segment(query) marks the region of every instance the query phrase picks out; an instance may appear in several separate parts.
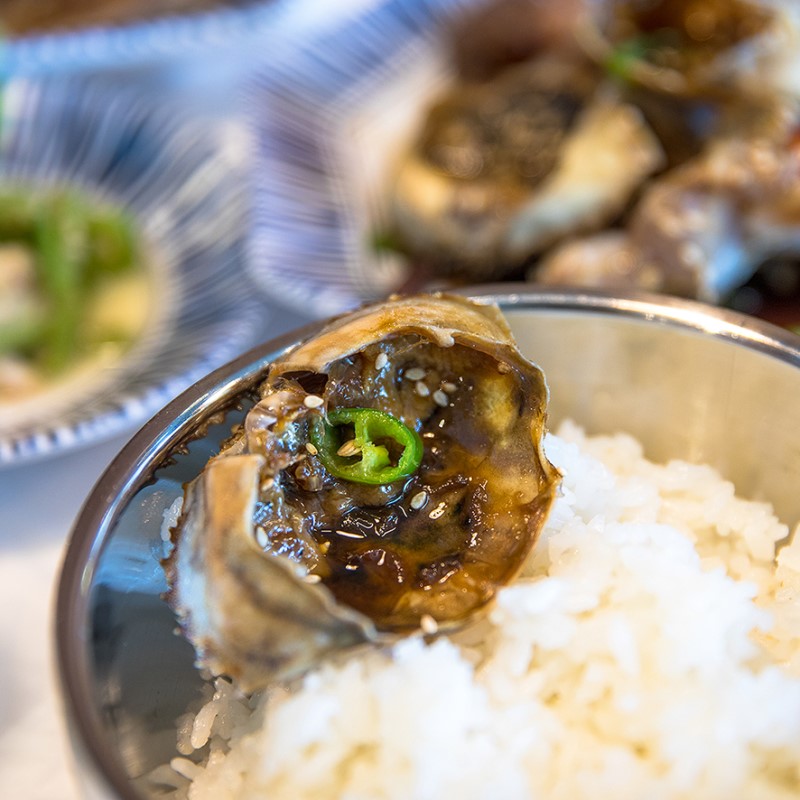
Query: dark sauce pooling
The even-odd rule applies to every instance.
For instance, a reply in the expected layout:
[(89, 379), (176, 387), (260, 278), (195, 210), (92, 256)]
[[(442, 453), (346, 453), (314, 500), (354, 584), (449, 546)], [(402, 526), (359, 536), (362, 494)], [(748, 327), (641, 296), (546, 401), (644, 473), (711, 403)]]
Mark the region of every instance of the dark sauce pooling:
[[(392, 414), (419, 432), (425, 445), (422, 464), (415, 474), (388, 486), (372, 487), (341, 480), (326, 473), (312, 453), (282, 478), (287, 501), (302, 513), (307, 533), (321, 555), (313, 570), (339, 601), (369, 616), (381, 628), (396, 630), (417, 628), (423, 615), (444, 620), (460, 618), (486, 602), (517, 571), (532, 545), (528, 532), (531, 520), (545, 504), (530, 503), (538, 488), (530, 437), (523, 434), (530, 403), (517, 369), (466, 347), (437, 348), (405, 337), (391, 342), (389, 347), (372, 347), (336, 363), (328, 376), (328, 408), (369, 406)], [(269, 549), (304, 560), (303, 541), (294, 532), (274, 530)], [(518, 521), (503, 535), (496, 535), (516, 514)]]

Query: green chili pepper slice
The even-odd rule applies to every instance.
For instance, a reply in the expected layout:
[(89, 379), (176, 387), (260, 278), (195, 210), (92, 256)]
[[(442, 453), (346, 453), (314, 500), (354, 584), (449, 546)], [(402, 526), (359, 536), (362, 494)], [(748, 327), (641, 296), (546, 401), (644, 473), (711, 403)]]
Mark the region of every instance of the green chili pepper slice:
[(310, 438), (324, 467), (334, 476), (353, 482), (375, 485), (387, 484), (413, 474), (421, 463), (423, 452), (422, 440), (417, 433), (390, 414), (376, 409), (362, 408), (337, 408), (329, 412), (326, 417), (318, 416), (313, 417), (310, 426)]

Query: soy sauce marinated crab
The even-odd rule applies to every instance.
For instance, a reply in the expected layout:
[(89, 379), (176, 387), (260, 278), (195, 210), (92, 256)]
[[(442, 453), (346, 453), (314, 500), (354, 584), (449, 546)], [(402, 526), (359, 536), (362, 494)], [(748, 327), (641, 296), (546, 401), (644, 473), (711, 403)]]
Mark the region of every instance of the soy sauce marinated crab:
[(800, 9), (793, 0), (599, 0), (586, 5), (586, 11), (577, 27), (577, 35), (586, 52), (627, 81), (655, 91), (685, 97), (728, 98), (737, 103), (769, 94), (800, 95), (800, 52)]
[[(800, 4), (791, 0), (590, 0), (571, 4), (572, 11), (553, 42), (535, 39), (521, 61), (475, 79), (464, 72), (465, 54), (456, 63), (460, 76), (435, 106), (426, 110), (415, 140), (399, 157), (388, 201), (395, 245), (409, 258), (410, 286), (429, 279), (452, 281), (514, 277), (524, 272), (535, 282), (646, 289), (724, 302), (769, 259), (798, 257), (798, 222), (792, 185), (800, 109)], [(502, 28), (505, 2), (493, 4), (496, 28)], [(481, 64), (493, 64), (476, 42), (472, 40)], [(746, 180), (724, 177), (722, 165), (734, 176), (746, 174)], [(498, 57), (504, 52), (493, 36)], [(512, 44), (521, 38), (511, 29)]]
[(390, 210), (394, 235), (402, 249), (414, 258), (434, 265), (435, 272), (482, 279), (498, 278), (514, 271), (529, 259), (570, 234), (597, 229), (619, 216), (640, 184), (663, 165), (663, 150), (637, 108), (623, 100), (614, 87), (603, 81), (601, 73), (577, 53), (551, 51), (509, 68), (487, 81), (458, 83), (429, 110), (418, 136), (399, 160), (391, 189)]
[(677, 131), (673, 120), (682, 119), (686, 123), (680, 131), (684, 157), (668, 157), (672, 168), (650, 181), (619, 226), (561, 244), (549, 251), (531, 270), (531, 279), (542, 283), (601, 287), (609, 289), (634, 287), (721, 302), (771, 258), (800, 255), (800, 206), (798, 202), (800, 119), (800, 5), (768, 0), (616, 0), (595, 6), (600, 21), (587, 40), (599, 61), (604, 58), (628, 83), (627, 95), (640, 104), (651, 121), (654, 108), (668, 124), (655, 126), (666, 146), (665, 130)]
[(580, 285), (604, 288), (634, 287), (718, 302), (752, 276), (771, 257), (800, 255), (800, 137), (796, 128), (777, 137), (727, 138), (712, 142), (706, 151), (649, 186), (632, 212), (626, 227), (567, 242), (551, 251), (537, 266), (533, 278), (540, 283)]
[(464, 624), (488, 605), (500, 587), (514, 578), (532, 548), (553, 501), (559, 476), (542, 451), (548, 390), (542, 372), (521, 355), (498, 308), (453, 297), (432, 295), (393, 299), (342, 317), (271, 364), (255, 405), (241, 427), (186, 490), (183, 513), (173, 534), (175, 548), (165, 564), (170, 589), (168, 597), (203, 666), (235, 678), (246, 691), (301, 673), (321, 659), (357, 645), (384, 641), (421, 629), (428, 633)]

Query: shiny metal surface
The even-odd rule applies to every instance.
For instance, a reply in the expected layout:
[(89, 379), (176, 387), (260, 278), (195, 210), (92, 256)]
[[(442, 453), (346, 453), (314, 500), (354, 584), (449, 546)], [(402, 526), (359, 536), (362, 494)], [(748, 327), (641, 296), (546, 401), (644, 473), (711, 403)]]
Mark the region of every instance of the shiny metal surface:
[(674, 457), (713, 465), (748, 498), (771, 501), (779, 515), (788, 522), (800, 518), (800, 337), (740, 314), (734, 314), (679, 300), (661, 299), (654, 304), (643, 298), (608, 298), (592, 295), (553, 295), (535, 300), (523, 294), (516, 303), (505, 299), (503, 304), (522, 350), (545, 370), (551, 389), (551, 421), (573, 418), (594, 434), (625, 430), (643, 441), (649, 457), (661, 462)]
[[(545, 369), (551, 389), (551, 424), (570, 417), (594, 433), (628, 431), (642, 440), (648, 455), (658, 461), (674, 457), (714, 464), (747, 497), (770, 500), (787, 523), (800, 520), (800, 338), (753, 319), (688, 302), (634, 295), (622, 297), (554, 291), (509, 291), (509, 285), (472, 292), (500, 302), (524, 352)], [(165, 587), (160, 565), (162, 512), (181, 494), (181, 484), (198, 473), (242, 409), (230, 411), (184, 452), (167, 459), (205, 417), (226, 407), (232, 398), (257, 382), (271, 358), (298, 338), (312, 332), (313, 327), (259, 347), (200, 382), (157, 415), (128, 444), (95, 487), (75, 525), (59, 584), (56, 626), (57, 650), (65, 705), (83, 770), (126, 800), (149, 797), (145, 774), (174, 755), (175, 719), (199, 693), (203, 682), (192, 666), (192, 648), (173, 632), (176, 623), (160, 596)]]

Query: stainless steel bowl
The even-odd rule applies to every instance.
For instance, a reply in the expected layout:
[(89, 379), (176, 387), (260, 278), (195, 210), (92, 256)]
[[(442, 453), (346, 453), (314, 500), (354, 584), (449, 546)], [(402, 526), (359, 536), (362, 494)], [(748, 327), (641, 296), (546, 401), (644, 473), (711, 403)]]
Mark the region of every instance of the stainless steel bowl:
[[(110, 791), (126, 800), (148, 797), (144, 774), (174, 756), (176, 718), (200, 692), (203, 681), (193, 666), (193, 649), (174, 632), (175, 619), (159, 595), (166, 588), (160, 566), (162, 513), (181, 492), (181, 483), (196, 475), (243, 410), (230, 406), (236, 396), (258, 383), (272, 357), (314, 330), (313, 326), (258, 347), (198, 383), (159, 413), (132, 439), (97, 484), (79, 516), (68, 547), (57, 597), (57, 652), (66, 710), (88, 792)], [(501, 304), (524, 352), (544, 368), (551, 389), (551, 424), (571, 417), (592, 433), (627, 431), (643, 441), (647, 455), (656, 461), (675, 457), (714, 465), (748, 498), (770, 500), (785, 522), (800, 518), (800, 337), (748, 317), (690, 302), (637, 295), (614, 296), (556, 291), (534, 291), (509, 285), (470, 292)], [(222, 410), (225, 418), (194, 439), (199, 423)]]

